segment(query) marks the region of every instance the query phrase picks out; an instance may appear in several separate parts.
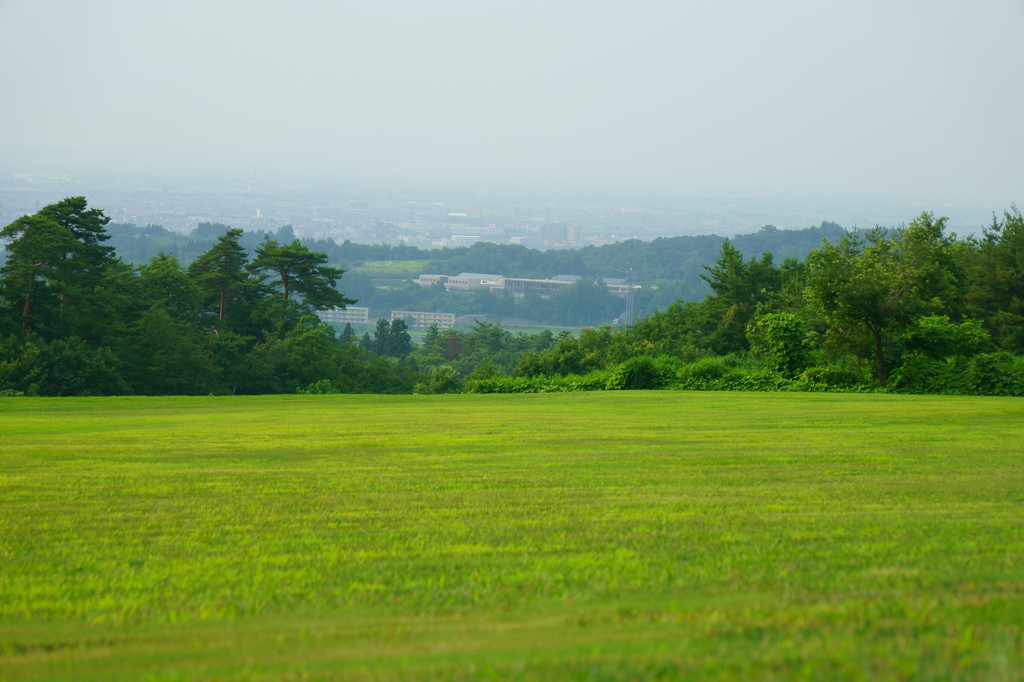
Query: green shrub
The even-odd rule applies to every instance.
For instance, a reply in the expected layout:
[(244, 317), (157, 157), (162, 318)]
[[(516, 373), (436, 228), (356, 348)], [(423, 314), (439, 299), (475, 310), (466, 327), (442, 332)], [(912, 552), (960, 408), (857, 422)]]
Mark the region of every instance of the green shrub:
[(1024, 360), (1004, 352), (978, 354), (972, 357), (955, 357), (942, 360), (932, 360), (920, 354), (906, 360), (903, 366), (894, 371), (886, 387), (893, 392), (920, 394), (995, 395), (1006, 396), (1024, 396)]
[(502, 373), (495, 364), (488, 358), (484, 358), (466, 377), (466, 381), (472, 381), (484, 379), (489, 379), (500, 375)]
[(952, 323), (947, 315), (932, 315), (918, 318), (907, 330), (898, 337), (897, 341), (904, 351), (911, 354), (922, 355), (930, 359), (941, 359), (954, 356), (973, 356), (992, 348), (989, 333), (983, 329), (980, 322), (968, 319), (960, 323)]
[(657, 363), (648, 356), (642, 355), (628, 359), (612, 371), (605, 388), (609, 390), (636, 390), (660, 388), (665, 382), (665, 378), (662, 374)]
[(676, 376), (680, 388), (686, 390), (728, 390), (743, 371), (735, 366), (736, 358), (727, 356), (715, 356), (702, 358), (679, 369)]
[(961, 359), (935, 360), (922, 355), (916, 355), (905, 360), (904, 364), (892, 372), (887, 383), (887, 390), (895, 392), (918, 394), (961, 394), (969, 392), (964, 375), (966, 362)]
[(818, 365), (809, 367), (802, 372), (790, 386), (792, 390), (817, 392), (826, 391), (839, 391), (864, 390), (871, 387), (871, 382), (860, 363), (856, 359), (847, 357), (839, 361), (824, 365)]
[(768, 313), (759, 315), (748, 323), (746, 334), (752, 353), (764, 359), (771, 369), (786, 376), (793, 376), (807, 365), (807, 350), (804, 344), (806, 333), (803, 322), (793, 313)]
[(611, 373), (606, 370), (596, 370), (585, 375), (517, 377), (499, 376), (486, 379), (467, 381), (463, 390), (467, 393), (549, 393), (605, 390)]
[(304, 388), (299, 388), (296, 392), (299, 394), (306, 394), (310, 395), (315, 394), (332, 394), (337, 393), (331, 381), (327, 379), (321, 379), (308, 385)]
[(1024, 358), (1014, 356), (1005, 352), (997, 352), (978, 355), (970, 359), (966, 374), (966, 384), (971, 393), (979, 395), (1024, 396)]
[(759, 365), (747, 356), (733, 354), (728, 356), (704, 358), (681, 368), (677, 373), (678, 384), (679, 388), (690, 390), (728, 390), (773, 391), (785, 389), (790, 383), (779, 373)]
[(681, 368), (677, 373), (677, 377), (684, 388), (711, 383), (720, 379), (730, 371), (725, 365), (724, 358), (719, 356), (702, 358)]
[(743, 371), (735, 371), (729, 376), (732, 380), (729, 390), (762, 391), (774, 391), (783, 390), (789, 387), (790, 381), (778, 372), (765, 368), (753, 368)]
[(22, 393), (29, 396), (123, 395), (131, 392), (121, 373), (124, 363), (110, 348), (93, 346), (75, 338), (59, 339), (48, 342), (31, 336), (26, 339), (10, 337), (0, 342), (0, 389)]
[(455, 393), (459, 392), (462, 386), (462, 382), (458, 372), (455, 368), (450, 365), (445, 364), (432, 369), (426, 382), (419, 382), (415, 384), (413, 392), (417, 394), (438, 394)]

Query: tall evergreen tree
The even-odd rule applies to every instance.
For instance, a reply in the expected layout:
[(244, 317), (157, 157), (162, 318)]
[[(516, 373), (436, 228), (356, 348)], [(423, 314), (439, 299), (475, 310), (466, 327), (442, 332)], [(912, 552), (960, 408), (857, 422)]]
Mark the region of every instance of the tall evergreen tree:
[(377, 322), (369, 350), (379, 356), (385, 356), (389, 354), (391, 343), (390, 339), (391, 333), (391, 326), (387, 319), (379, 318)]
[(742, 255), (729, 240), (723, 240), (719, 257), (713, 266), (704, 266), (708, 273), (701, 276), (709, 285), (714, 293), (693, 309), (693, 319), (704, 338), (701, 343), (721, 354), (747, 349), (746, 326), (753, 317), (758, 305), (768, 299), (781, 288), (781, 276), (779, 270), (775, 268), (771, 254), (765, 252), (760, 259), (751, 259), (745, 262)]
[(52, 219), (37, 215), (21, 217), (0, 231), (0, 238), (11, 240), (7, 247), (7, 259), (0, 271), (0, 296), (9, 319), (18, 319), (21, 334), (33, 331), (44, 335), (56, 325), (61, 298), (61, 283), (67, 276), (67, 258), (78, 246), (72, 233)]
[(345, 271), (326, 264), (327, 256), (322, 253), (312, 252), (297, 239), (283, 246), (268, 236), (256, 250), (255, 258), (248, 268), (255, 274), (261, 277), (274, 276), (273, 286), (281, 289), (284, 300), (288, 300), (292, 294), (298, 294), (304, 303), (317, 310), (343, 306), (356, 302), (341, 294), (334, 286)]
[(388, 337), (388, 346), (386, 355), (399, 358), (403, 358), (409, 355), (412, 350), (411, 338), (408, 332), (408, 326), (403, 318), (392, 320)]
[(224, 320), (232, 295), (236, 294), (247, 278), (246, 269), (247, 255), (239, 240), (243, 233), (243, 229), (236, 228), (228, 230), (218, 238), (214, 245), (189, 265), (188, 272), (203, 293), (205, 306), (217, 309), (217, 320)]
[(139, 268), (139, 275), (136, 285), (138, 306), (146, 310), (157, 308), (164, 310), (177, 323), (195, 323), (198, 315), (200, 293), (196, 283), (191, 279), (173, 256), (162, 254), (151, 259), (149, 263)]
[(0, 231), (0, 238), (11, 240), (7, 248), (8, 258), (0, 272), (0, 294), (8, 307), (20, 307), (20, 327), (23, 333), (33, 330), (50, 338), (74, 335), (94, 341), (102, 337), (111, 312), (104, 280), (107, 268), (116, 262), (112, 248), (103, 244), (109, 237), (104, 228), (110, 220), (99, 209), (88, 209), (85, 197), (72, 197), (47, 206), (34, 215), (20, 218)]

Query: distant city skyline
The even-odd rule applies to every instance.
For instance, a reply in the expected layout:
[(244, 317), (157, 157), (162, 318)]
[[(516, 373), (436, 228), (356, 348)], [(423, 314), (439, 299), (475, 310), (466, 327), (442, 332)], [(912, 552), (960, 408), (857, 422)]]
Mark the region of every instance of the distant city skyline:
[(368, 242), (407, 243), (421, 247), (466, 245), (478, 241), (520, 244), (534, 248), (570, 248), (633, 239), (652, 239), (666, 236), (711, 234), (726, 237), (755, 232), (767, 224), (782, 229), (803, 229), (828, 221), (848, 228), (892, 227), (907, 223), (925, 210), (950, 218), (948, 228), (961, 235), (977, 234), (1004, 210), (981, 206), (876, 202), (765, 194), (722, 196), (619, 191), (532, 189), (503, 185), (423, 183), (330, 182), (322, 178), (266, 175), (258, 176), (178, 175), (171, 173), (122, 175), (67, 168), (67, 172), (0, 172), (0, 225), (73, 195), (83, 195), (116, 222), (159, 226), (178, 232), (190, 232), (202, 223), (219, 223), (248, 230), (274, 231), (289, 224), (299, 236)]

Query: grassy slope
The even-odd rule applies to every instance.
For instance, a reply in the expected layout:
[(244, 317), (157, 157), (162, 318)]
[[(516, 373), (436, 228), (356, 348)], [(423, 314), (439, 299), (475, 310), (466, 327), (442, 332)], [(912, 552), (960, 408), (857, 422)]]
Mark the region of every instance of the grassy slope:
[(672, 678), (1021, 679), (1024, 656), (1024, 403), (1018, 399), (835, 395), (621, 392), (553, 395), (471, 396), (342, 396), (138, 399), (0, 399), (0, 678), (76, 679), (246, 677), (617, 679)]
[(424, 271), (429, 261), (406, 260), (404, 261), (367, 261), (351, 269), (356, 272), (363, 272), (369, 274), (378, 274), (383, 276), (404, 275), (417, 275)]

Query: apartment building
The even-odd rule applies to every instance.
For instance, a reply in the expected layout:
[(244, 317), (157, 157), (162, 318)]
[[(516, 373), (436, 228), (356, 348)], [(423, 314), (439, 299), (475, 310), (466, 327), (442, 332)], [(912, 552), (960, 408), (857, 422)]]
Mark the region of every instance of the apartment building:
[(456, 321), (456, 314), (450, 313), (413, 311), (392, 311), (390, 321), (401, 319), (406, 319), (410, 321), (410, 328), (425, 328), (435, 325), (440, 329), (450, 329), (455, 327)]
[(344, 308), (333, 308), (317, 312), (318, 317), (324, 322), (333, 325), (343, 325), (347, 323), (356, 324), (369, 324), (369, 307), (364, 307), (348, 306)]

